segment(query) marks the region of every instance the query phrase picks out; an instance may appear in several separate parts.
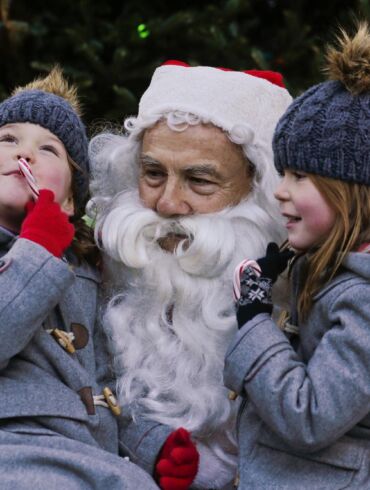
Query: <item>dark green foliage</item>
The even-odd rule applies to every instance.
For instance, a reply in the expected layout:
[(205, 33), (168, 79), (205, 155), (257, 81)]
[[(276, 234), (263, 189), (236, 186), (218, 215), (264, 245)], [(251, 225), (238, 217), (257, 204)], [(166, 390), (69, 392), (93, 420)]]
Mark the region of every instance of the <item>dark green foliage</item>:
[(292, 94), (296, 95), (309, 86), (324, 79), (321, 74), (323, 48), (328, 41), (333, 41), (339, 24), (347, 28), (354, 26), (353, 17), (370, 18), (370, 9), (368, 0), (323, 1), (307, 0), (219, 0), (211, 1), (179, 0), (172, 2), (165, 0), (53, 0), (49, 2), (38, 0), (0, 0), (0, 98), (7, 96), (14, 87), (28, 82), (36, 76), (45, 74), (53, 64), (59, 63), (68, 77), (78, 85), (85, 111), (85, 121), (95, 124), (107, 120), (121, 123), (126, 115), (136, 113), (138, 101), (156, 66), (168, 59), (179, 59), (189, 63), (228, 67), (236, 69), (270, 69), (282, 72)]

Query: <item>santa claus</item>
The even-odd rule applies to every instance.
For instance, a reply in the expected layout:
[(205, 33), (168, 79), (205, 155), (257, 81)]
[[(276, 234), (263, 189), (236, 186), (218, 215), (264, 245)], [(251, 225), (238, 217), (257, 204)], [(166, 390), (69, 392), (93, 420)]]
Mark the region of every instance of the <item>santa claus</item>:
[(102, 320), (109, 337), (117, 384), (117, 393), (127, 419), (126, 429), (121, 441), (132, 460), (154, 474), (163, 489), (185, 488), (216, 489), (227, 488), (235, 475), (237, 449), (234, 442), (235, 418), (238, 402), (231, 399), (222, 378), (225, 351), (237, 328), (232, 293), (233, 268), (245, 257), (256, 258), (263, 255), (268, 241), (282, 242), (284, 230), (273, 193), (278, 177), (273, 167), (271, 142), (275, 125), (291, 101), (279, 74), (268, 72), (240, 72), (204, 66), (192, 67), (180, 62), (168, 62), (155, 71), (150, 85), (142, 97), (137, 117), (126, 118), (124, 134), (103, 133), (93, 138), (90, 146), (93, 169), (92, 191), (97, 212), (97, 235), (104, 252), (108, 303)]

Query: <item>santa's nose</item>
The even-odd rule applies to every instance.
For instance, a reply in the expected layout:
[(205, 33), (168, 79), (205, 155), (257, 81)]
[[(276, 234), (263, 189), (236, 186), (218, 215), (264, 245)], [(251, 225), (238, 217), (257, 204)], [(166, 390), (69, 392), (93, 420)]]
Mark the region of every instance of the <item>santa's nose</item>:
[(186, 192), (180, 185), (176, 185), (175, 183), (168, 181), (163, 188), (161, 193), (158, 198), (156, 204), (156, 210), (159, 215), (166, 218), (170, 218), (192, 214), (192, 209), (186, 199)]

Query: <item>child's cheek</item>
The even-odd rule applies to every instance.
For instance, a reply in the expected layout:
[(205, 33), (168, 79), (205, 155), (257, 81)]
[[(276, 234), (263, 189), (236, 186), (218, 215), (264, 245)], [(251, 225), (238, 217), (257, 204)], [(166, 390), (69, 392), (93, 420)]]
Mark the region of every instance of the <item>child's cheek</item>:
[(328, 234), (332, 228), (334, 224), (335, 220), (335, 214), (333, 210), (327, 206), (324, 201), (313, 206), (311, 203), (302, 204), (299, 209), (300, 215), (303, 219), (307, 228), (316, 234)]
[(70, 176), (65, 172), (52, 171), (43, 172), (43, 175), (36, 176), (38, 184), (40, 189), (49, 189), (54, 192), (56, 201), (61, 203), (65, 200), (69, 193), (71, 182)]

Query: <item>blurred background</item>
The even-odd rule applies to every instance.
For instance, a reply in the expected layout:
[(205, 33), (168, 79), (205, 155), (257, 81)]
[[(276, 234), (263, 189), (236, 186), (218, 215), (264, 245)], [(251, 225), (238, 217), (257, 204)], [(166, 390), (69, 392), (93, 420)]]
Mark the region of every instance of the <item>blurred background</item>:
[(236, 69), (269, 69), (282, 72), (289, 91), (295, 96), (311, 85), (322, 80), (323, 49), (327, 43), (334, 40), (340, 26), (354, 30), (354, 18), (370, 19), (370, 0), (331, 0), (216, 0), (212, 1), (192, 0), (81, 0), (0, 0), (0, 99), (6, 98), (15, 86), (29, 82), (36, 76), (46, 74), (55, 63), (59, 63), (70, 80), (77, 84), (84, 108), (85, 122), (92, 128), (108, 120), (120, 125), (126, 115), (136, 114), (138, 101), (155, 68), (167, 59), (178, 59), (193, 65), (221, 66)]

